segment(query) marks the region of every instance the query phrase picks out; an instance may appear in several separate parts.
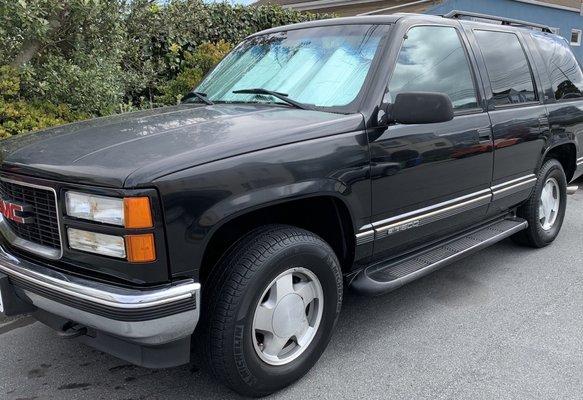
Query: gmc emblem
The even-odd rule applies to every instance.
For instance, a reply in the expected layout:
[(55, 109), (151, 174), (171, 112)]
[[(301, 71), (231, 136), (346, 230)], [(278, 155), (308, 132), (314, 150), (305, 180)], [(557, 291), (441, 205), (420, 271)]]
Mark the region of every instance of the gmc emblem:
[(25, 212), (27, 207), (19, 204), (12, 203), (8, 201), (0, 199), (0, 213), (6, 218), (18, 223), (22, 223), (22, 224), (31, 222), (32, 218), (27, 217), (23, 217), (21, 214)]

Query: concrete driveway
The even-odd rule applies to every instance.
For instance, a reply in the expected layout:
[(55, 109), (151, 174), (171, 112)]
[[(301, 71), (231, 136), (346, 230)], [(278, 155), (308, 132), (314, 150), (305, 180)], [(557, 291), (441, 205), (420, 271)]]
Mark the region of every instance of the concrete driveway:
[[(570, 197), (566, 221), (559, 239), (550, 247), (540, 250), (521, 248), (506, 241), (383, 297), (366, 299), (348, 293), (336, 333), (322, 359), (303, 380), (272, 397), (278, 399), (580, 399), (583, 391), (583, 190)], [(0, 319), (0, 399), (222, 399), (236, 397), (205, 374), (185, 367), (156, 371), (134, 367), (112, 357), (70, 341), (59, 340), (51, 330), (27, 317), (9, 321)]]

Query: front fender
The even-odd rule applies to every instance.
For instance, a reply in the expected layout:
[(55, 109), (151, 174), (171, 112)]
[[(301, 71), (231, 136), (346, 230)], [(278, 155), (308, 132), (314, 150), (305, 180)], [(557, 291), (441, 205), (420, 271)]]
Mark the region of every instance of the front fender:
[(162, 177), (154, 182), (160, 192), (163, 205), (170, 266), (172, 277), (197, 276), (206, 247), (212, 236), (222, 225), (243, 214), (283, 202), (316, 196), (332, 196), (343, 202), (351, 215), (354, 231), (370, 222), (370, 189), (368, 145), (363, 130), (330, 136), (250, 153), (210, 163)]

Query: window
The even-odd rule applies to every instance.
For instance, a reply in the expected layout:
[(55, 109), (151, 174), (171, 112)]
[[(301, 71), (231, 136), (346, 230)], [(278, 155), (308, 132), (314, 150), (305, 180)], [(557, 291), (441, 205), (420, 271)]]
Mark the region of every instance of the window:
[(583, 96), (583, 73), (580, 66), (568, 45), (566, 40), (558, 40), (540, 33), (531, 33), (543, 58), (546, 63), (554, 94), (555, 100), (563, 100), (575, 98), (579, 98)]
[(389, 101), (394, 100), (398, 93), (415, 91), (438, 92), (447, 94), (450, 98), (455, 109), (469, 109), (478, 107), (476, 93), (468, 61), (456, 30), (450, 27), (428, 26), (419, 26), (409, 30), (402, 46), (388, 89)]
[(493, 102), (498, 106), (535, 101), (537, 98), (530, 68), (526, 55), (516, 35), (512, 33), (476, 30), (475, 34), (483, 56), (493, 93)]
[(577, 29), (572, 29), (571, 34), (571, 39), (570, 44), (573, 46), (580, 46), (581, 44), (581, 39), (582, 31)]
[(346, 106), (353, 102), (362, 90), (382, 38), (387, 31), (387, 27), (382, 25), (342, 25), (290, 30), (251, 37), (234, 49), (196, 89), (207, 94), (209, 99), (215, 102), (279, 103), (279, 101), (268, 95), (240, 94), (233, 92), (241, 89), (262, 88), (287, 94), (290, 99), (307, 104), (324, 107), (337, 107)]

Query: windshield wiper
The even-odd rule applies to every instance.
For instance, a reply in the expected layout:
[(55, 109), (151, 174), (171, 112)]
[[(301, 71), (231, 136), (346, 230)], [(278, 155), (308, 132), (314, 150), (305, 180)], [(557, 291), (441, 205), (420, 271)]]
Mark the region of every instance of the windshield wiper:
[(183, 102), (185, 102), (190, 99), (195, 98), (199, 100), (208, 105), (214, 105), (214, 103), (209, 99), (208, 98), (206, 93), (205, 93), (193, 91), (189, 93), (184, 97)]
[(269, 90), (261, 88), (252, 88), (248, 89), (236, 90), (232, 92), (235, 94), (258, 94), (269, 95), (276, 98), (281, 100), (299, 109), (308, 110), (314, 109), (310, 106), (296, 101), (289, 98), (287, 94)]

